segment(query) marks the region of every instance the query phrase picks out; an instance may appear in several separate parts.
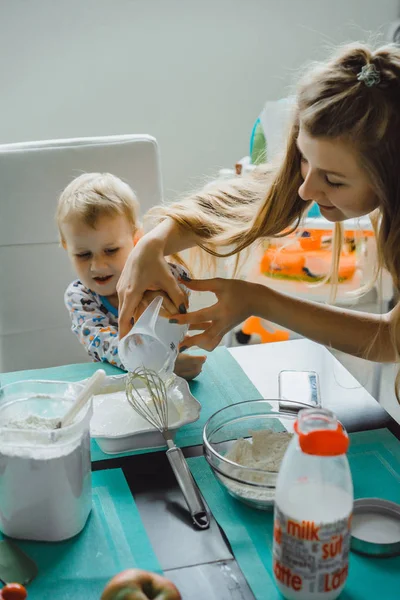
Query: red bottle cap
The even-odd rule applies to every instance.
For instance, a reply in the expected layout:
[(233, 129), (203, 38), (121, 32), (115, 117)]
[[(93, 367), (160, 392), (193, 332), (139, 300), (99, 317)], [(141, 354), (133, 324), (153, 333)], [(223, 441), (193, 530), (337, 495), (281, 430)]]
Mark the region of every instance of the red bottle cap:
[(314, 430), (306, 433), (299, 432), (298, 420), (296, 420), (294, 427), (295, 431), (298, 435), (300, 448), (305, 454), (320, 456), (337, 456), (345, 454), (347, 452), (349, 445), (349, 439), (347, 433), (339, 422), (335, 430), (329, 429)]

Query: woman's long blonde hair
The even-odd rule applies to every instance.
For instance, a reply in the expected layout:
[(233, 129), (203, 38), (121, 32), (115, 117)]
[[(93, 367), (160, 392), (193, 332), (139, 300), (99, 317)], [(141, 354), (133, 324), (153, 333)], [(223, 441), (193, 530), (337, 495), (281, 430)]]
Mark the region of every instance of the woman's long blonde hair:
[[(314, 64), (305, 72), (298, 86), (293, 122), (289, 133), (285, 155), (279, 167), (262, 166), (251, 175), (224, 182), (219, 182), (172, 205), (155, 208), (151, 213), (158, 218), (171, 217), (183, 228), (193, 231), (200, 239), (200, 247), (215, 256), (228, 256), (239, 253), (259, 239), (286, 235), (297, 228), (310, 203), (304, 202), (297, 193), (302, 181), (300, 166), (301, 157), (296, 144), (300, 123), (310, 136), (346, 140), (357, 153), (361, 165), (379, 201), (379, 207), (372, 217), (376, 229), (379, 267), (384, 265), (391, 274), (396, 288), (400, 288), (400, 47), (386, 46), (375, 50), (358, 43), (343, 47), (327, 62)], [(336, 223), (335, 228), (336, 250), (329, 277), (334, 284), (337, 280), (342, 224)], [(380, 76), (380, 82), (370, 86), (357, 77), (366, 65), (374, 65)], [(222, 247), (227, 247), (226, 253), (216, 250)]]

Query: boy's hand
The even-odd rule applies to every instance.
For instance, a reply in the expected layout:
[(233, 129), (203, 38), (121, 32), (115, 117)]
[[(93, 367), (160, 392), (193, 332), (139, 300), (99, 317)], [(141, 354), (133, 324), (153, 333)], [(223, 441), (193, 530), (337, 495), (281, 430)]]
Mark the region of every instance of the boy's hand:
[(178, 355), (175, 364), (175, 368), (174, 370), (175, 374), (189, 381), (193, 379), (201, 373), (203, 365), (206, 360), (206, 356), (196, 356), (182, 353)]

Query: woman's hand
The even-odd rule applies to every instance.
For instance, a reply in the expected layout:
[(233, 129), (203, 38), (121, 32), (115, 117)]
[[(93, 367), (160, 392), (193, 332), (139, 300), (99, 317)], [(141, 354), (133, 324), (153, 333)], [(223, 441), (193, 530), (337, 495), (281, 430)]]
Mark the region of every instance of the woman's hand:
[(163, 253), (163, 247), (158, 240), (144, 236), (136, 245), (129, 255), (117, 285), (117, 290), (119, 301), (119, 336), (121, 340), (131, 329), (131, 320), (140, 304), (147, 290), (162, 290), (166, 293), (178, 311), (186, 311), (187, 301), (184, 293), (180, 288), (169, 267)]
[(213, 350), (220, 342), (225, 334), (253, 314), (252, 310), (253, 300), (257, 292), (257, 285), (240, 280), (217, 278), (215, 279), (185, 281), (185, 286), (194, 291), (209, 291), (216, 295), (217, 301), (214, 305), (191, 313), (174, 315), (169, 321), (180, 324), (189, 324), (191, 330), (199, 330), (203, 333), (186, 337), (181, 344), (181, 350), (194, 346), (198, 346), (209, 351)]
[[(163, 302), (159, 313), (160, 317), (169, 318), (177, 312), (177, 308), (170, 299), (168, 295), (164, 292), (158, 290), (156, 291), (146, 291), (143, 295), (141, 300), (133, 315), (134, 322), (136, 322), (151, 303), (156, 297), (162, 296)], [(187, 304), (188, 300), (186, 293), (184, 294)]]
[(183, 354), (179, 354), (176, 361), (174, 370), (175, 374), (189, 381), (193, 379), (201, 373), (203, 365), (206, 360), (206, 356), (197, 356), (181, 353)]
[(181, 600), (181, 595), (173, 583), (164, 577), (154, 573), (137, 569), (129, 569), (118, 574), (108, 583), (101, 596), (101, 600)]

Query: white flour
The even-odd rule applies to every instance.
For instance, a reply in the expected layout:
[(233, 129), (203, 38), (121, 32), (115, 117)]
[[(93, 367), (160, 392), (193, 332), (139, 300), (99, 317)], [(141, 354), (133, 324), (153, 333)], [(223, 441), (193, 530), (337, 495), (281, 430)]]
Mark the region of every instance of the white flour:
[[(154, 428), (142, 417), (136, 413), (132, 406), (128, 402), (125, 391), (118, 391), (104, 394), (97, 394), (93, 399), (94, 413), (91, 422), (91, 432), (94, 437), (99, 437), (106, 436), (115, 437), (125, 435), (130, 435), (142, 431), (148, 431)], [(182, 394), (179, 390), (174, 390), (174, 400), (169, 394), (168, 403), (168, 426), (173, 429), (183, 416), (178, 412), (179, 404), (183, 404), (184, 400)], [(142, 397), (150, 402), (150, 392), (147, 390), (141, 390)]]
[(84, 525), (91, 509), (91, 482), (90, 441), (89, 432), (76, 431), (72, 436), (59, 431), (53, 435), (49, 431), (59, 419), (47, 419), (30, 415), (24, 419), (20, 419), (0, 424), (5, 429), (22, 430), (15, 433), (15, 442), (6, 439), (7, 434), (3, 432), (3, 438), (0, 443), (0, 529), (8, 536), (20, 539), (51, 541), (59, 541), (70, 538), (80, 532)]
[(233, 494), (246, 501), (252, 501), (261, 508), (265, 502), (265, 507), (271, 506), (275, 496), (275, 489), (276, 479), (282, 460), (292, 436), (289, 432), (274, 432), (270, 430), (250, 432), (252, 440), (242, 438), (236, 441), (225, 456), (225, 458), (245, 467), (249, 467), (258, 471), (248, 471), (232, 465), (224, 466), (224, 472), (238, 479), (244, 479), (249, 482), (271, 487), (257, 487), (223, 478), (224, 483)]
[(10, 420), (2, 426), (8, 429), (50, 430), (55, 429), (56, 425), (61, 420), (58, 418), (46, 418), (40, 417), (36, 415), (29, 415), (26, 419)]

